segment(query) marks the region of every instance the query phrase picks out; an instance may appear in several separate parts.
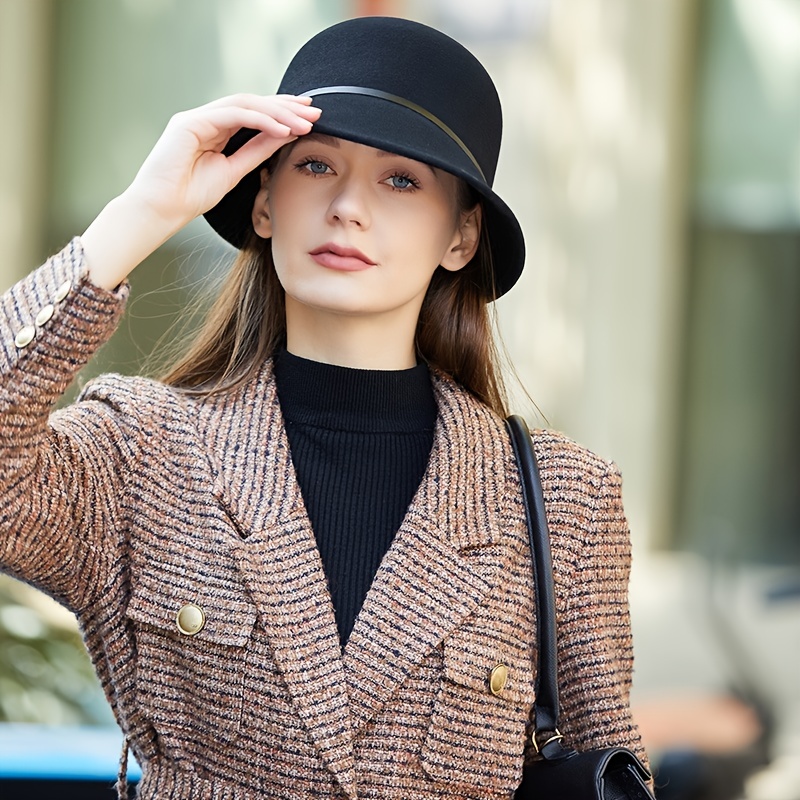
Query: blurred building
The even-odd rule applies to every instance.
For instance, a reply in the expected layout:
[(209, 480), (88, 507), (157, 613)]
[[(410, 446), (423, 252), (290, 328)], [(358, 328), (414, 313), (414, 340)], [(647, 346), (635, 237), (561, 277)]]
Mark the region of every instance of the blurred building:
[[(654, 752), (737, 753), (750, 782), (703, 798), (800, 799), (800, 689), (794, 665), (800, 656), (800, 167), (800, 3), (795, 0), (270, 0), (1, 0), (0, 5), (0, 100), (5, 116), (0, 141), (0, 288), (5, 288), (84, 228), (106, 201), (125, 188), (172, 113), (235, 91), (273, 92), (292, 53), (318, 29), (354, 14), (393, 13), (436, 25), (470, 46), (494, 75), (504, 106), (506, 132), (496, 187), (521, 218), (530, 250), (526, 273), (515, 291), (498, 303), (498, 319), (512, 360), (537, 409), (518, 391), (515, 405), (538, 424), (557, 427), (621, 465), (634, 541), (633, 613), (637, 643), (636, 701)], [(88, 371), (137, 372), (156, 344), (175, 337), (174, 315), (218, 274), (227, 251), (199, 221), (169, 242), (133, 275), (133, 299), (122, 328)], [(49, 658), (43, 652), (27, 677), (0, 656), (0, 718), (22, 721), (61, 715), (67, 723), (93, 718), (93, 700), (75, 704), (36, 683)], [(27, 593), (8, 582), (0, 611), (0, 640), (43, 651), (18, 623)], [(69, 637), (69, 625), (38, 599), (40, 625)], [(678, 723), (667, 712), (685, 709)]]

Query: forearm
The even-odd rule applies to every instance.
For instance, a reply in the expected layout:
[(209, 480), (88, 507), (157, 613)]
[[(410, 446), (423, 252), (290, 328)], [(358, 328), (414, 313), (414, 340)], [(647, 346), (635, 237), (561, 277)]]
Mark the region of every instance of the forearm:
[(137, 266), (182, 227), (183, 221), (169, 219), (155, 211), (145, 203), (138, 201), (131, 193), (126, 192), (110, 201), (90, 225), (81, 237), (89, 278), (95, 286), (111, 291), (119, 286)]

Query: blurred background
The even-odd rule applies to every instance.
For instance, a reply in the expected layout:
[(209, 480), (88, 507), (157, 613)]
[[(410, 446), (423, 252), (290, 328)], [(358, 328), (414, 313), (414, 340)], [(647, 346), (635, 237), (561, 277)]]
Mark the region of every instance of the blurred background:
[[(172, 113), (238, 90), (270, 93), (295, 50), (320, 28), (358, 14), (394, 14), (432, 24), (463, 42), (483, 61), (495, 79), (504, 107), (505, 138), (495, 187), (522, 220), (529, 250), (526, 272), (515, 290), (496, 305), (499, 324), (512, 361), (536, 406), (519, 390), (514, 407), (538, 424), (560, 429), (621, 465), (634, 546), (631, 599), (636, 649), (634, 706), (665, 800), (800, 800), (800, 77), (800, 0), (179, 0), (0, 0), (0, 287), (2, 291), (85, 228), (106, 202), (126, 187)], [(121, 740), (84, 654), (73, 617), (20, 583), (0, 577), (0, 778), (18, 779), (35, 770), (57, 777), (55, 753), (86, 740), (82, 757), (102, 756), (101, 774), (113, 776)], [(176, 337), (175, 314), (223, 271), (228, 252), (200, 221), (169, 242), (132, 276), (133, 296), (119, 331), (80, 380), (105, 370), (132, 373), (147, 369), (152, 349)], [(71, 753), (65, 763), (79, 773), (81, 759)]]

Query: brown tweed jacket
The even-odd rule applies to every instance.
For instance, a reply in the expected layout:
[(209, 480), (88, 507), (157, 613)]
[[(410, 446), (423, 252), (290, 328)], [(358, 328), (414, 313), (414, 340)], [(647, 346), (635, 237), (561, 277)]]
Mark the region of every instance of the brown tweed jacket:
[[(519, 480), (503, 422), (447, 377), (435, 377), (439, 415), (429, 467), (394, 541), (382, 563), (343, 654), (340, 650), (330, 595), (290, 458), (269, 362), (255, 381), (226, 396), (198, 401), (153, 381), (109, 375), (89, 385), (76, 404), (52, 414), (52, 406), (76, 373), (117, 326), (127, 289), (107, 293), (89, 284), (78, 239), (4, 295), (0, 309), (0, 566), (49, 593), (76, 613), (103, 688), (143, 770), (139, 798), (398, 798), (508, 798), (520, 779), (534, 690), (532, 578)], [(627, 590), (630, 554), (617, 468), (556, 433), (536, 432), (535, 439), (552, 532), (562, 664), (563, 733), (579, 749), (622, 743), (644, 755), (628, 707), (632, 662)], [(202, 610), (200, 632), (183, 633), (175, 618), (188, 603)], [(498, 696), (489, 692), (488, 675), (497, 664), (507, 665), (510, 679)]]

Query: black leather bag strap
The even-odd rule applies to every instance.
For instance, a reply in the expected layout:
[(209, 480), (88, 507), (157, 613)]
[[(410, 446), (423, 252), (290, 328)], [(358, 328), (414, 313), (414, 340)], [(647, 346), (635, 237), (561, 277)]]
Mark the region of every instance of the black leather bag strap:
[[(542, 753), (547, 759), (549, 750), (557, 757), (563, 752), (558, 741), (559, 700), (558, 696), (556, 626), (553, 572), (549, 533), (546, 520), (543, 493), (531, 436), (525, 420), (521, 416), (511, 415), (506, 421), (521, 478), (531, 552), (534, 568), (536, 612), (538, 631), (538, 660), (534, 739), (535, 746), (542, 749)], [(554, 748), (547, 748), (543, 738), (558, 746)]]

